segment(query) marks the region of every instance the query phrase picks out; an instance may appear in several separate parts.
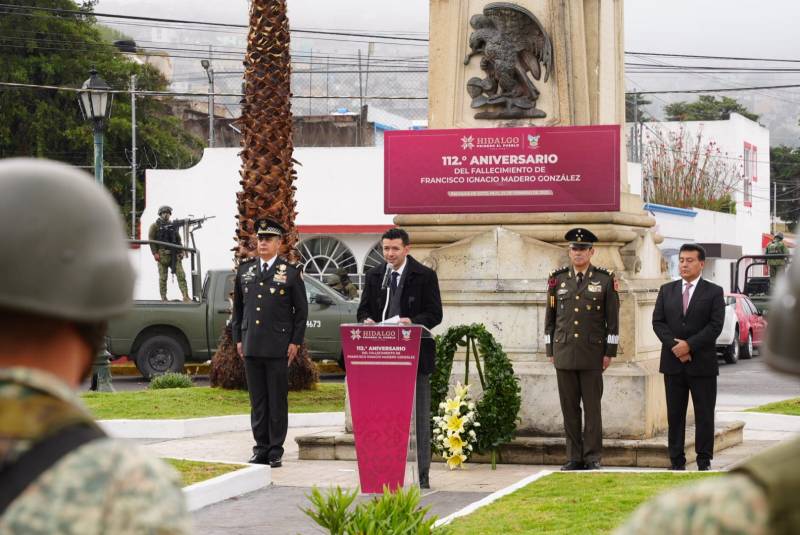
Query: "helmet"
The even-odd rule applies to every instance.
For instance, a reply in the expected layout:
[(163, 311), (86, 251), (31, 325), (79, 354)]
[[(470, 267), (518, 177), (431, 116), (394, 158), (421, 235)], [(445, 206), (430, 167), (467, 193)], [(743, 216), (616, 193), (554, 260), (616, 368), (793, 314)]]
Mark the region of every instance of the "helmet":
[(122, 220), (117, 205), (109, 193), (95, 183), (90, 175), (64, 164), (43, 160), (16, 158), (0, 161), (0, 248), (6, 252), (0, 267), (0, 307), (45, 316), (86, 323), (102, 321), (125, 312), (131, 305), (135, 276), (128, 254)]
[(783, 240), (784, 238), (784, 236), (782, 232), (778, 232), (774, 237), (779, 240)]
[(796, 261), (788, 267), (786, 274), (780, 277), (772, 297), (769, 312), (769, 320), (764, 351), (767, 363), (780, 371), (800, 375), (800, 340), (797, 327), (800, 322), (800, 262)]
[(163, 205), (165, 206), (161, 206), (158, 210), (158, 215), (161, 216), (163, 212), (167, 212), (171, 215), (173, 211), (171, 207), (167, 205)]

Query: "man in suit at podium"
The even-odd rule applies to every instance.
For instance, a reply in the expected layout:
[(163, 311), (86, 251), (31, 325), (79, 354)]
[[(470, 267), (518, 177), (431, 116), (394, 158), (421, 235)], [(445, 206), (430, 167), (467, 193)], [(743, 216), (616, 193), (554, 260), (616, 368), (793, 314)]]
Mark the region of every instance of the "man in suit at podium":
[[(375, 323), (398, 316), (400, 324), (419, 324), (431, 330), (442, 321), (442, 306), (436, 273), (410, 256), (410, 241), (407, 232), (400, 228), (393, 228), (384, 233), (381, 240), (383, 255), (386, 262), (373, 268), (366, 274), (357, 316), (358, 322)], [(430, 430), (430, 408), (431, 402), (430, 377), (435, 365), (435, 341), (430, 338), (422, 338), (421, 343), (416, 388), (416, 419), (419, 480), (421, 488), (429, 488), (429, 470), (431, 459)]]
[(722, 287), (702, 279), (706, 251), (698, 244), (684, 244), (679, 251), (679, 266), (681, 279), (665, 284), (660, 288), (652, 318), (653, 329), (662, 343), (659, 371), (663, 374), (666, 394), (668, 425), (668, 447), (672, 470), (685, 470), (686, 461), (684, 447), (686, 416), (689, 394), (691, 393), (695, 413), (697, 466), (699, 470), (708, 470), (713, 456), (714, 434), (714, 416), (717, 387), (718, 365), (716, 351), (716, 341), (724, 325), (725, 305)]

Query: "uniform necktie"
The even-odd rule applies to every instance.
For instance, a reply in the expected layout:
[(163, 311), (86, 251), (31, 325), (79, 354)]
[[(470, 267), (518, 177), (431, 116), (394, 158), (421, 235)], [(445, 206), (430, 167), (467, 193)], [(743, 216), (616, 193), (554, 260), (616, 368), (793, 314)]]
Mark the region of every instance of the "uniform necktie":
[(265, 276), (269, 268), (269, 266), (267, 262), (264, 262), (262, 265), (262, 272)]
[(579, 272), (577, 275), (577, 280), (579, 286), (582, 283), (583, 277), (584, 276), (582, 272)]
[(684, 290), (682, 298), (683, 306), (683, 311), (684, 315), (685, 315), (688, 308), (690, 296), (690, 290), (692, 286), (692, 284), (691, 283), (687, 283)]
[(391, 273), (391, 284), (390, 282), (391, 293), (394, 294), (397, 289), (398, 285), (399, 274), (396, 270)]

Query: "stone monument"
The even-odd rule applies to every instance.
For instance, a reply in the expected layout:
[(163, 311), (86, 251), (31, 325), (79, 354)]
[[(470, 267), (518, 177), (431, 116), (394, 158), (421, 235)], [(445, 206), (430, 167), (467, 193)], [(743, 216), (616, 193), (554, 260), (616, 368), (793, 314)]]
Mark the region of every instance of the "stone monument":
[[(410, 232), (414, 255), (438, 271), (444, 309), (444, 321), (437, 333), (455, 324), (484, 323), (510, 356), (522, 387), (522, 406), (517, 440), (501, 450), (503, 461), (560, 464), (564, 458), (563, 428), (554, 369), (545, 356), (544, 331), (547, 273), (568, 262), (564, 233), (574, 226), (586, 227), (599, 237), (593, 263), (614, 271), (620, 282), (620, 346), (614, 364), (605, 372), (603, 404), (604, 462), (610, 465), (669, 466), (666, 450), (666, 411), (663, 380), (658, 371), (660, 344), (650, 325), (658, 288), (666, 281), (652, 217), (642, 210), (642, 198), (629, 194), (623, 142), (621, 144), (621, 210), (616, 212), (399, 215), (394, 222)], [(519, 0), (513, 3), (478, 0), (430, 0), (429, 129), (625, 124), (623, 68), (623, 0)], [(307, 458), (327, 457), (322, 449), (336, 450), (336, 458), (346, 458), (352, 440), (346, 436), (312, 438), (321, 448), (307, 450)], [(718, 432), (717, 450), (741, 441), (741, 423)], [(693, 431), (687, 432), (687, 457), (693, 457)], [(463, 377), (464, 369), (456, 357), (452, 377)]]

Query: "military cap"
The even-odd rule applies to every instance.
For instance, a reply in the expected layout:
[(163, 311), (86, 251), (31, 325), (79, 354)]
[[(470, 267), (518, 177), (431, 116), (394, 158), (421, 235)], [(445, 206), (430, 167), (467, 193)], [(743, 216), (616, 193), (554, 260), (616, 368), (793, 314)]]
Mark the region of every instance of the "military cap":
[(784, 238), (784, 236), (782, 232), (778, 232), (774, 237), (779, 240), (783, 240)]
[(167, 212), (171, 215), (173, 211), (171, 207), (167, 205), (162, 205), (158, 210), (158, 216), (162, 215), (162, 213)]
[(256, 219), (256, 232), (258, 236), (282, 236), (285, 232), (282, 226), (274, 220), (269, 218)]
[(586, 249), (591, 248), (593, 243), (598, 241), (598, 238), (590, 231), (587, 229), (578, 227), (570, 230), (565, 234), (565, 240), (567, 240), (572, 248)]

